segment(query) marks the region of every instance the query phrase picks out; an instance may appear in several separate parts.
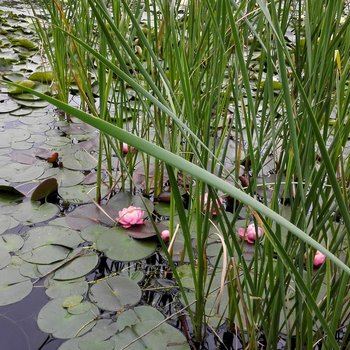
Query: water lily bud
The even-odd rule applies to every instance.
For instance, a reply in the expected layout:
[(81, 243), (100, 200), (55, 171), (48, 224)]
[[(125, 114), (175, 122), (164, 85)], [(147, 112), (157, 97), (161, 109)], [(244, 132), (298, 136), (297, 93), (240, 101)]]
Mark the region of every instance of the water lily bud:
[(119, 215), (116, 219), (116, 220), (122, 227), (127, 228), (131, 227), (133, 225), (141, 224), (145, 223), (143, 218), (144, 212), (141, 208), (132, 206), (127, 207), (129, 208), (125, 208), (118, 212), (118, 216)]
[(168, 230), (163, 230), (160, 234), (161, 237), (163, 241), (167, 242), (170, 238), (170, 231)]
[(257, 239), (262, 237), (264, 233), (262, 228), (259, 226), (256, 227), (254, 223), (251, 224), (250, 223), (246, 229), (242, 228), (240, 228), (238, 229), (238, 233), (241, 239), (245, 240), (246, 242), (250, 244), (254, 244), (254, 243)]
[(131, 153), (135, 152), (134, 151), (134, 147), (129, 146), (127, 143), (123, 143), (122, 146), (122, 150), (124, 155), (125, 155), (130, 152)]
[(317, 250), (313, 260), (313, 263), (314, 267), (319, 267), (325, 262), (326, 258), (326, 256), (324, 254)]

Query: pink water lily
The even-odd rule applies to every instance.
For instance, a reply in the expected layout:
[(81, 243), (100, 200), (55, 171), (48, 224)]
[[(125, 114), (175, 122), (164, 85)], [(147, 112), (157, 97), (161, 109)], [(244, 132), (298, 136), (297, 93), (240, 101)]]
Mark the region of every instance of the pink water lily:
[(130, 152), (131, 153), (135, 152), (134, 151), (134, 147), (130, 146), (126, 143), (123, 143), (122, 146), (122, 150), (124, 155), (125, 155)]
[(317, 250), (313, 260), (313, 266), (315, 267), (319, 267), (325, 262), (326, 258), (326, 256), (324, 254)]
[(238, 233), (241, 239), (245, 240), (246, 242), (250, 244), (254, 244), (255, 240), (262, 237), (264, 233), (262, 228), (259, 225), (256, 230), (256, 228), (254, 223), (251, 224), (249, 224), (246, 229), (242, 228), (240, 228), (238, 229)]
[(168, 230), (164, 230), (160, 233), (161, 239), (165, 242), (167, 242), (170, 238), (170, 231)]
[(143, 218), (144, 212), (141, 208), (132, 206), (127, 207), (129, 208), (125, 208), (118, 212), (118, 216), (119, 215), (116, 219), (116, 220), (122, 227), (127, 228), (131, 227), (133, 225), (141, 224), (145, 223)]
[[(210, 200), (209, 209), (212, 215), (215, 216), (217, 215), (216, 209), (215, 209), (211, 200), (210, 198)], [(222, 198), (218, 198), (218, 200), (216, 200), (216, 204), (219, 209), (219, 213), (221, 211), (220, 209), (223, 201)], [(208, 200), (208, 193), (205, 193), (204, 196), (204, 203), (203, 201), (204, 206), (204, 210), (206, 210), (206, 208)]]

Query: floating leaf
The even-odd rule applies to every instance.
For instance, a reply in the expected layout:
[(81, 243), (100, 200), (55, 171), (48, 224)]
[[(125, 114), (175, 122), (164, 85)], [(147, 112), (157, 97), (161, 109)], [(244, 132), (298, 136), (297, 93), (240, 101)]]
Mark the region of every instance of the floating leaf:
[(70, 154), (65, 157), (64, 156), (63, 163), (65, 167), (65, 168), (73, 170), (79, 170), (83, 171), (90, 170), (94, 169), (97, 165), (97, 157), (96, 155), (92, 155), (87, 152), (82, 150), (79, 150), (73, 154), (74, 155)]
[(29, 50), (35, 50), (37, 49), (37, 45), (32, 41), (26, 38), (24, 38), (18, 37), (20, 38), (11, 37), (10, 40), (12, 43), (14, 45), (23, 47)]
[(23, 238), (20, 236), (16, 234), (2, 234), (4, 235), (0, 235), (0, 247), (2, 247), (5, 249), (9, 252), (14, 252), (18, 250), (23, 246), (24, 242)]
[[(121, 332), (116, 334), (113, 338), (116, 344), (115, 350), (119, 350), (122, 349), (132, 342), (134, 343), (128, 347), (132, 350), (155, 349), (164, 349), (189, 350), (190, 348), (184, 335), (177, 329), (166, 323), (162, 323), (164, 317), (156, 310), (148, 306), (144, 306), (142, 307), (137, 307), (132, 310), (129, 310), (120, 315), (117, 321), (117, 325)], [(134, 339), (138, 339), (136, 343)]]
[(96, 243), (97, 249), (103, 252), (108, 258), (118, 261), (133, 261), (143, 259), (153, 254), (156, 249), (156, 243), (153, 241), (145, 241), (147, 240), (139, 241), (134, 239), (127, 235), (124, 229), (120, 228), (112, 228), (99, 237)]
[(81, 231), (81, 233), (80, 234), (83, 239), (88, 242), (92, 242), (96, 243), (96, 242), (101, 235), (104, 235), (104, 233), (109, 231), (111, 229), (110, 228), (105, 226), (99, 225), (91, 225), (86, 227)]
[[(127, 230), (128, 235), (134, 238), (139, 239), (145, 239), (156, 236), (157, 235), (156, 230), (151, 222), (147, 221), (143, 223), (145, 224), (140, 225), (136, 225), (132, 226), (129, 228)], [(162, 222), (155, 224), (159, 232), (159, 233), (164, 230), (168, 227)]]
[(10, 99), (2, 100), (0, 98), (0, 114), (4, 113), (8, 113), (13, 112), (19, 109), (20, 107), (21, 106), (14, 101)]
[(79, 244), (83, 242), (77, 231), (68, 228), (57, 226), (42, 226), (40, 227), (36, 227), (27, 232), (27, 237), (24, 245), (21, 252), (26, 252), (30, 251), (35, 248), (45, 245), (53, 244), (58, 245), (72, 249), (76, 248)]
[(88, 284), (84, 277), (79, 279), (73, 280), (61, 281), (50, 279), (46, 292), (47, 295), (52, 298), (65, 297), (72, 295), (81, 295), (85, 294), (88, 290)]
[(44, 171), (43, 167), (39, 166), (28, 165), (17, 163), (13, 163), (6, 166), (7, 167), (0, 168), (0, 177), (8, 181), (13, 182), (28, 182), (37, 179), (41, 175), (42, 175)]
[(114, 340), (110, 339), (116, 332), (116, 322), (106, 319), (99, 319), (96, 324), (92, 331), (78, 338), (74, 338), (67, 341), (60, 346), (58, 350), (114, 350), (115, 344)]
[(13, 215), (15, 219), (24, 225), (30, 225), (41, 222), (46, 221), (52, 218), (58, 214), (59, 208), (55, 205), (51, 203), (47, 203), (41, 204), (38, 202), (25, 202), (18, 205)]
[(0, 245), (0, 269), (4, 268), (5, 267), (10, 263), (11, 259), (11, 257), (7, 249), (6, 248)]
[(102, 281), (99, 281), (92, 286), (90, 290), (90, 300), (94, 302), (99, 308), (104, 310), (118, 312), (124, 309), (136, 304), (140, 301), (142, 293), (140, 288), (137, 283), (127, 277), (115, 276), (114, 277), (108, 278)]
[(37, 188), (32, 192), (31, 199), (33, 201), (37, 201), (45, 199), (51, 194), (55, 192), (57, 192), (58, 186), (57, 180), (55, 178), (51, 178), (45, 180), (38, 184)]
[(18, 302), (28, 295), (32, 289), (32, 284), (30, 280), (20, 274), (18, 269), (10, 266), (0, 270), (0, 306), (2, 306)]
[(65, 308), (70, 308), (76, 306), (82, 302), (83, 300), (83, 296), (79, 295), (73, 295), (66, 297), (63, 301), (62, 306)]
[(15, 227), (19, 224), (18, 221), (17, 221), (10, 216), (6, 215), (0, 215), (0, 234), (4, 233), (6, 231)]
[[(82, 250), (82, 248), (78, 248), (78, 249), (72, 252), (68, 258), (78, 256), (57, 270), (53, 278), (56, 280), (70, 280), (78, 278), (86, 275), (95, 269), (98, 264), (99, 260), (98, 256), (95, 252), (91, 251), (86, 252), (86, 249)], [(83, 255), (79, 255), (82, 251)]]
[[(64, 187), (68, 187), (77, 185), (83, 181), (84, 177), (82, 173), (78, 171), (74, 171), (63, 168), (48, 168), (40, 178), (43, 179), (50, 178), (54, 178), (57, 180), (59, 188)], [(52, 152), (49, 152), (50, 156)]]
[(28, 79), (30, 80), (37, 81), (44, 83), (48, 83), (49, 84), (51, 83), (53, 79), (53, 75), (51, 71), (40, 72), (38, 71), (31, 74)]
[(19, 257), (25, 261), (30, 263), (41, 264), (49, 264), (54, 263), (58, 261), (64, 260), (68, 255), (70, 251), (68, 248), (62, 246), (50, 244), (51, 245), (45, 245), (34, 248), (30, 251), (20, 254)]
[(29, 80), (23, 80), (16, 83), (21, 86), (11, 86), (8, 90), (10, 94), (20, 94), (24, 92), (26, 90), (23, 88), (33, 88), (36, 84), (36, 82)]
[[(96, 190), (96, 186), (94, 185), (75, 185), (77, 186), (67, 187), (63, 187), (59, 188), (58, 192), (59, 194), (63, 199), (72, 203), (90, 203), (95, 198)], [(101, 187), (101, 197), (104, 197), (109, 191), (108, 187), (102, 184)]]
[(81, 230), (91, 225), (95, 225), (99, 223), (102, 215), (100, 209), (94, 204), (89, 204), (87, 205), (83, 205), (77, 208), (72, 212), (66, 215), (66, 220), (68, 224), (72, 229)]
[(77, 315), (70, 314), (67, 309), (62, 306), (62, 304), (65, 298), (57, 298), (47, 303), (40, 311), (37, 322), (40, 329), (44, 332), (53, 334), (54, 337), (61, 339), (69, 339), (83, 334), (87, 332), (95, 325), (97, 316), (99, 312), (97, 307), (90, 303), (88, 305), (91, 307), (84, 313)]

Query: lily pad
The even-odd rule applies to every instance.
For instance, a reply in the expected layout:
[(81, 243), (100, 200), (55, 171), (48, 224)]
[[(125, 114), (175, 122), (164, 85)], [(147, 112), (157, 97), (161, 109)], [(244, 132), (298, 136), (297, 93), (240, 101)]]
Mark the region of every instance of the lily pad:
[(102, 281), (96, 283), (91, 287), (90, 292), (90, 300), (93, 302), (101, 309), (109, 311), (119, 312), (124, 309), (136, 304), (140, 301), (142, 293), (140, 288), (137, 283), (127, 277), (115, 276), (114, 277), (108, 278)]
[(0, 143), (0, 147), (8, 147), (11, 142), (25, 141), (26, 140), (31, 136), (30, 132), (26, 130), (19, 128), (17, 129), (6, 129), (0, 133), (1, 139)]
[(92, 331), (78, 338), (74, 338), (67, 341), (60, 346), (58, 350), (114, 350), (115, 344), (114, 340), (110, 339), (116, 332), (116, 322), (106, 319), (99, 319), (96, 324)]
[(0, 269), (4, 268), (5, 267), (9, 264), (11, 260), (11, 256), (8, 251), (8, 250), (4, 248), (4, 247), (0, 245)]
[(38, 71), (31, 74), (28, 79), (30, 80), (37, 81), (44, 83), (48, 83), (49, 84), (51, 83), (53, 79), (53, 75), (51, 71), (47, 71), (43, 72)]
[[(99, 262), (99, 258), (97, 254), (93, 251), (89, 251), (85, 254), (83, 253), (87, 251), (81, 248), (77, 248), (79, 249), (73, 251), (68, 258), (68, 259), (72, 256), (78, 256), (57, 270), (53, 278), (56, 280), (72, 280), (86, 275), (95, 269)], [(82, 251), (83, 255), (79, 255)]]
[[(93, 199), (95, 199), (96, 190), (96, 186), (92, 185), (75, 185), (77, 186), (67, 187), (63, 187), (59, 188), (58, 192), (59, 194), (63, 199), (72, 203), (88, 203), (92, 202)], [(102, 184), (101, 189), (101, 197), (103, 198), (109, 191), (108, 187)]]
[(20, 94), (26, 91), (24, 88), (33, 88), (36, 84), (36, 82), (29, 80), (23, 80), (16, 83), (21, 86), (10, 86), (8, 90), (10, 94)]
[(10, 216), (6, 215), (0, 215), (0, 234), (1, 234), (12, 228), (16, 227), (19, 223), (14, 219)]
[(83, 300), (83, 296), (79, 295), (71, 295), (67, 297), (63, 300), (62, 306), (65, 308), (70, 308), (79, 305)]
[(88, 290), (88, 282), (83, 278), (78, 278), (80, 279), (61, 281), (50, 279), (48, 286), (45, 292), (48, 296), (52, 298), (65, 297), (72, 295), (84, 295)]
[(31, 196), (31, 200), (34, 201), (38, 201), (44, 199), (45, 199), (51, 194), (55, 192), (57, 192), (58, 186), (57, 180), (54, 178), (49, 178), (39, 183), (35, 190), (33, 192)]
[(25, 202), (18, 205), (17, 206), (15, 211), (13, 215), (14, 219), (15, 219), (24, 225), (30, 225), (41, 222), (51, 219), (57, 215), (60, 209), (55, 205), (51, 203), (47, 203), (41, 204), (38, 202)]
[[(127, 231), (128, 235), (134, 238), (139, 239), (144, 239), (152, 237), (154, 237), (157, 235), (156, 230), (151, 222), (147, 221), (143, 223), (145, 224), (139, 225), (135, 225), (127, 229)], [(161, 223), (156, 223), (156, 226), (159, 232), (163, 231), (163, 230), (167, 229), (167, 227), (164, 223), (160, 222)]]
[(54, 263), (58, 261), (64, 260), (68, 255), (70, 251), (68, 248), (62, 246), (50, 244), (51, 245), (43, 245), (26, 252), (19, 255), (19, 257), (25, 261), (30, 263), (41, 264), (49, 264)]
[(156, 242), (152, 241), (145, 240), (139, 241), (132, 238), (126, 233), (124, 229), (120, 228), (112, 228), (99, 237), (96, 243), (97, 249), (103, 252), (108, 258), (118, 261), (122, 261), (126, 262), (130, 261), (134, 261), (146, 258), (155, 252), (156, 248)]
[(0, 177), (8, 181), (13, 182), (28, 182), (37, 179), (41, 175), (42, 175), (44, 171), (43, 167), (39, 166), (31, 165), (27, 165), (19, 163), (13, 163), (6, 166), (7, 167), (0, 168)]
[(19, 109), (20, 107), (21, 106), (14, 101), (10, 99), (5, 99), (7, 100), (0, 100), (0, 114), (4, 113), (8, 113), (13, 112)]
[(91, 154), (87, 152), (82, 150), (79, 150), (73, 154), (70, 154), (65, 157), (64, 157), (63, 161), (64, 165), (67, 169), (75, 170), (79, 170), (83, 171), (90, 170), (94, 169), (97, 165), (97, 155), (91, 155)]
[(12, 266), (8, 266), (0, 271), (0, 306), (8, 305), (20, 301), (30, 293), (32, 289), (32, 284), (30, 280), (20, 274), (18, 269)]
[(53, 334), (54, 337), (61, 339), (69, 339), (86, 333), (95, 325), (98, 314), (99, 316), (99, 311), (97, 307), (88, 302), (89, 308), (86, 312), (77, 315), (71, 314), (69, 312), (63, 305), (65, 298), (56, 298), (45, 305), (39, 312), (37, 323), (39, 328), (44, 332)]
[(77, 232), (68, 228), (57, 226), (42, 226), (40, 227), (36, 227), (28, 231), (25, 243), (22, 249), (22, 252), (27, 252), (33, 249), (44, 245), (48, 245), (52, 244), (61, 246), (66, 247), (70, 249), (74, 249), (83, 241)]
[(66, 215), (66, 220), (68, 224), (72, 229), (81, 230), (91, 225), (95, 225), (100, 223), (101, 214), (101, 210), (94, 204), (86, 204), (88, 205), (83, 205), (77, 208), (72, 212)]
[[(128, 346), (128, 349), (134, 350), (153, 349), (166, 349), (189, 350), (190, 348), (184, 335), (177, 329), (166, 323), (161, 322), (164, 317), (156, 310), (149, 307), (146, 306), (140, 307), (125, 312), (118, 318), (117, 323), (121, 330), (121, 332), (117, 333), (114, 337), (116, 345), (115, 349), (122, 349), (132, 342), (132, 345)], [(140, 340), (135, 342), (135, 338)]]
[(16, 234), (2, 234), (4, 235), (0, 235), (0, 247), (3, 247), (6, 251), (10, 252), (14, 252), (18, 250), (23, 246), (24, 242), (23, 238), (20, 236)]
[[(42, 179), (51, 178), (55, 178), (57, 181), (59, 187), (67, 187), (74, 186), (79, 184), (83, 181), (84, 177), (82, 173), (78, 171), (74, 171), (63, 168), (48, 168), (40, 178)], [(53, 152), (49, 152), (50, 154)]]

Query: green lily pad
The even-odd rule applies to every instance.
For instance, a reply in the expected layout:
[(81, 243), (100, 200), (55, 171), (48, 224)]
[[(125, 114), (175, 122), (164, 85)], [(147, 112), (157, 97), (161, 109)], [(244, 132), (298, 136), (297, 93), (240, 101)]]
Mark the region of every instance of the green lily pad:
[(10, 86), (8, 90), (10, 94), (20, 94), (26, 91), (24, 88), (33, 88), (36, 84), (36, 82), (29, 80), (23, 80), (16, 83), (21, 86)]
[(56, 216), (59, 212), (59, 208), (55, 205), (51, 203), (45, 203), (41, 205), (39, 202), (25, 202), (18, 205), (17, 206), (13, 216), (16, 220), (24, 225), (30, 225), (41, 222), (46, 221)]
[[(96, 186), (92, 185), (75, 185), (77, 186), (67, 187), (60, 187), (58, 191), (59, 194), (63, 199), (72, 203), (88, 203), (92, 202), (93, 199), (95, 199), (96, 190)], [(101, 189), (101, 197), (103, 198), (109, 191), (108, 187), (102, 184)]]
[(17, 221), (10, 216), (6, 215), (0, 215), (0, 234), (2, 234), (8, 230), (13, 228), (17, 226), (19, 224), (18, 221)]
[[(161, 323), (160, 318), (163, 317), (158, 311), (159, 315), (155, 314), (157, 310), (145, 306), (126, 311), (118, 318), (117, 323), (122, 331), (116, 334), (113, 338), (115, 341), (116, 345), (115, 349), (122, 349), (132, 342), (133, 344), (127, 348), (133, 350), (154, 349), (166, 349), (189, 350), (190, 348), (184, 335), (177, 329), (166, 323)], [(137, 342), (134, 341), (139, 338)]]
[(52, 279), (49, 280), (48, 286), (45, 292), (48, 296), (52, 298), (65, 297), (72, 295), (84, 295), (88, 290), (88, 282), (83, 278), (78, 278), (80, 279), (70, 280), (60, 281)]
[(26, 38), (22, 38), (22, 37), (17, 38), (11, 37), (13, 38), (10, 38), (11, 43), (14, 45), (23, 47), (29, 50), (35, 50), (37, 49), (37, 45), (32, 41)]
[(99, 225), (90, 225), (86, 227), (80, 232), (80, 235), (84, 240), (88, 242), (92, 242), (96, 243), (96, 242), (101, 235), (103, 235), (110, 230), (110, 228), (105, 226)]
[(108, 319), (99, 319), (96, 324), (92, 331), (78, 338), (74, 338), (67, 341), (60, 346), (58, 350), (114, 350), (115, 344), (114, 340), (110, 339), (116, 332), (116, 323)]
[[(154, 228), (152, 223), (148, 221), (147, 221), (143, 223), (145, 224), (139, 225), (135, 225), (127, 229), (127, 231), (128, 235), (134, 238), (139, 239), (146, 239), (148, 238), (157, 236), (156, 229)], [(162, 222), (158, 223), (156, 223), (156, 226), (159, 232), (163, 232), (162, 231), (167, 229), (167, 226)]]
[(18, 105), (19, 105), (31, 108), (43, 108), (48, 106), (49, 104), (50, 103), (40, 100), (35, 101), (29, 100), (30, 101), (25, 100), (15, 99), (15, 103), (16, 101)]
[(91, 225), (95, 225), (100, 223), (101, 218), (102, 214), (100, 209), (94, 204), (89, 204), (80, 206), (66, 216), (67, 223), (72, 229), (81, 230)]
[(9, 264), (11, 260), (11, 256), (6, 248), (0, 245), (0, 269), (1, 269), (5, 267)]
[(26, 252), (19, 255), (19, 257), (25, 261), (30, 263), (41, 264), (51, 264), (60, 261), (64, 260), (68, 255), (71, 249), (62, 246), (50, 244), (51, 245), (43, 245)]
[(97, 249), (103, 252), (108, 258), (118, 261), (134, 261), (146, 258), (155, 252), (156, 248), (156, 242), (152, 241), (145, 240), (139, 241), (134, 239), (127, 235), (126, 230), (119, 228), (111, 228), (111, 229), (99, 237), (96, 243)]
[[(57, 270), (53, 278), (56, 280), (70, 280), (79, 278), (86, 275), (95, 269), (99, 262), (99, 258), (97, 254), (93, 251), (89, 251), (88, 253), (78, 256)], [(86, 251), (79, 248), (72, 252), (68, 258), (68, 260), (71, 256), (78, 255), (81, 251), (84, 252)]]
[(48, 168), (40, 178), (41, 179), (51, 178), (55, 178), (57, 181), (59, 188), (63, 187), (67, 187), (74, 186), (79, 184), (83, 181), (84, 177), (82, 173), (78, 171), (74, 171), (63, 168)]
[(57, 298), (47, 303), (40, 311), (37, 322), (39, 327), (43, 332), (50, 333), (55, 337), (61, 339), (68, 339), (85, 334), (87, 332), (95, 325), (97, 317), (99, 314), (98, 308), (89, 302), (89, 309), (84, 313), (76, 315), (72, 314), (62, 305), (65, 298)]
[(44, 168), (40, 166), (20, 164), (21, 163), (13, 163), (6, 166), (7, 167), (0, 168), (0, 177), (8, 181), (13, 182), (29, 182), (36, 179), (43, 174)]
[(1, 235), (0, 236), (0, 247), (2, 247), (8, 251), (9, 252), (14, 252), (18, 250), (23, 246), (24, 242), (23, 238), (20, 236), (16, 234), (3, 234)]
[(10, 143), (10, 142), (14, 142), (23, 141), (27, 140), (31, 135), (29, 131), (19, 128), (17, 129), (6, 129), (0, 133), (1, 138), (1, 142), (0, 143), (1, 147), (8, 147)]
[(21, 108), (15, 111), (10, 113), (13, 116), (22, 117), (20, 116), (25, 116), (31, 114), (33, 110), (30, 108)]
[(12, 266), (8, 266), (0, 271), (0, 306), (8, 305), (19, 301), (26, 297), (30, 293), (32, 289), (32, 284), (30, 280), (20, 274), (18, 269)]
[(22, 260), (22, 262), (19, 268), (19, 270), (20, 274), (26, 277), (32, 278), (33, 279), (37, 279), (42, 277), (43, 275), (38, 271), (38, 267), (39, 265), (32, 263), (26, 262)]
[(32, 192), (31, 199), (33, 201), (38, 201), (44, 199), (45, 199), (51, 194), (55, 192), (57, 192), (58, 186), (57, 180), (54, 178), (49, 178), (39, 183), (35, 190)]
[(53, 75), (51, 71), (47, 71), (43, 72), (38, 71), (31, 74), (28, 79), (30, 80), (37, 81), (50, 84), (53, 80)]
[(8, 113), (13, 112), (19, 109), (20, 107), (21, 106), (14, 101), (10, 99), (2, 100), (0, 98), (0, 114), (4, 113)]
[(70, 154), (64, 157), (63, 162), (64, 166), (68, 169), (75, 170), (85, 171), (94, 169), (97, 165), (97, 155), (91, 155), (91, 154), (87, 152), (82, 150), (79, 150), (73, 154)]
[(99, 308), (104, 310), (118, 312), (124, 309), (136, 304), (140, 301), (142, 293), (140, 288), (137, 283), (127, 277), (115, 276), (114, 277), (108, 278), (102, 281), (96, 283), (91, 287), (90, 292), (90, 300), (96, 304)]
[(35, 248), (45, 245), (49, 245), (51, 244), (58, 245), (72, 249), (76, 248), (80, 244), (83, 242), (77, 231), (72, 230), (68, 228), (57, 226), (42, 226), (40, 227), (36, 227), (27, 232), (27, 236), (23, 247), (21, 252), (26, 252), (30, 251)]
[(73, 295), (66, 297), (63, 301), (62, 306), (65, 308), (70, 308), (79, 305), (83, 300), (83, 296), (79, 295)]

